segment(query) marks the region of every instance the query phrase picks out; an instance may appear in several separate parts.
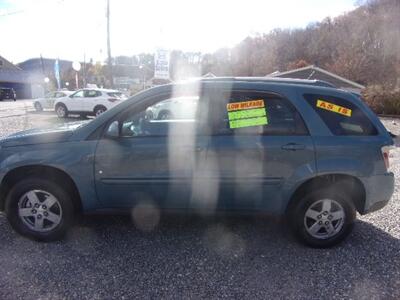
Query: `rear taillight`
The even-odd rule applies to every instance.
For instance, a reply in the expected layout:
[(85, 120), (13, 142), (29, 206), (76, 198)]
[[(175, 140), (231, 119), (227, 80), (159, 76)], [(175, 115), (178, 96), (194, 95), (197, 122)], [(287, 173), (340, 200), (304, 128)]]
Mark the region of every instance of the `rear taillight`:
[(389, 158), (390, 156), (390, 150), (394, 148), (391, 146), (385, 146), (381, 148), (382, 154), (384, 161), (386, 169), (387, 170), (389, 170), (390, 166)]
[(113, 102), (119, 101), (119, 99), (115, 98), (108, 98), (108, 101)]

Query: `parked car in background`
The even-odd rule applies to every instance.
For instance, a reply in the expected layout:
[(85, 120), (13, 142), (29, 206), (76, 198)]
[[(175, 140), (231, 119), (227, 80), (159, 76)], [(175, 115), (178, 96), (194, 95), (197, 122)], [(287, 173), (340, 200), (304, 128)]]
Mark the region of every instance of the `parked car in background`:
[[(246, 213), (263, 213), (286, 216), (292, 230), (301, 241), (313, 247), (327, 247), (337, 244), (351, 232), (357, 213), (364, 214), (379, 210), (387, 204), (394, 190), (394, 175), (389, 168), (389, 150), (393, 143), (392, 137), (374, 113), (357, 96), (316, 80), (282, 80), (262, 78), (215, 78), (186, 83), (160, 86), (138, 94), (89, 122), (68, 124), (52, 129), (30, 130), (12, 135), (0, 141), (0, 209), (4, 209), (12, 227), (21, 234), (39, 240), (49, 241), (62, 238), (77, 213), (121, 211), (130, 213), (145, 204), (154, 211), (173, 210), (202, 214), (213, 214), (217, 212)], [(157, 111), (156, 105), (177, 100), (168, 119), (149, 118), (148, 111)], [(62, 104), (72, 110), (83, 111), (66, 102), (70, 99), (90, 103), (86, 111), (95, 112), (96, 105), (94, 101), (83, 99), (85, 92), (93, 94), (96, 90), (80, 90)], [(108, 95), (98, 103), (106, 103), (114, 92), (102, 90), (99, 96)]]
[(66, 118), (70, 114), (79, 114), (83, 116), (92, 115), (98, 116), (103, 113), (109, 109), (120, 103), (124, 100), (126, 100), (126, 96), (122, 93), (116, 90), (106, 89), (98, 89), (93, 88), (89, 89), (81, 89), (66, 97), (56, 99), (55, 104), (55, 110), (59, 118)]
[(158, 103), (150, 107), (145, 111), (149, 119), (167, 120), (170, 119), (181, 119), (184, 117), (190, 119), (194, 118), (197, 108), (197, 104), (199, 97), (182, 97), (178, 98), (174, 98), (165, 100)]
[(36, 111), (38, 111), (39, 112), (44, 110), (42, 109), (54, 109), (54, 105), (57, 98), (60, 98), (65, 97), (70, 95), (74, 92), (72, 91), (55, 91), (47, 93), (43, 98), (41, 98), (35, 99), (33, 104)]
[(16, 93), (14, 89), (12, 88), (6, 88), (0, 87), (0, 101), (1, 101), (5, 99), (10, 99), (16, 101)]

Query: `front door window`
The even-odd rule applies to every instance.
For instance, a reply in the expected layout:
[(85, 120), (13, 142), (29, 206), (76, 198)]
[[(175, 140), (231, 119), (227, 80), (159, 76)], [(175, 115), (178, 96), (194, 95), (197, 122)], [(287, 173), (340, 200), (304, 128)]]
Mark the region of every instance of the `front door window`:
[(80, 98), (84, 97), (84, 91), (82, 90), (80, 91), (79, 91), (72, 95), (72, 98)]

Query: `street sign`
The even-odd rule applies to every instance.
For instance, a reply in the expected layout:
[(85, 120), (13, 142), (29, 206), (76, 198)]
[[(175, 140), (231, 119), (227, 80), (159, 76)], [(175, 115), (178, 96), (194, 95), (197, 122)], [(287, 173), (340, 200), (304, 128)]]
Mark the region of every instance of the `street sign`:
[(157, 49), (155, 55), (155, 63), (154, 78), (161, 79), (169, 79), (169, 51), (164, 49)]

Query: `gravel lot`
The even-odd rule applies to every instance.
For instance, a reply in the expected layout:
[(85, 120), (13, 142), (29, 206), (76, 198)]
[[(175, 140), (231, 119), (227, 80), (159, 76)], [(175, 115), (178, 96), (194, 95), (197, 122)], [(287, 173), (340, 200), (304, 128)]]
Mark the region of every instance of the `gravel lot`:
[[(19, 236), (12, 231), (4, 216), (0, 215), (0, 299), (108, 299), (155, 298), (249, 298), (254, 299), (291, 298), (314, 299), (349, 298), (362, 299), (400, 299), (400, 224), (398, 217), (400, 212), (399, 189), (398, 184), (391, 203), (381, 211), (359, 218), (354, 231), (348, 240), (336, 248), (323, 250), (307, 248), (295, 242), (282, 222), (266, 218), (237, 217), (206, 219), (195, 217), (162, 216), (159, 225), (151, 231), (143, 231), (134, 226), (129, 217), (108, 216), (84, 217), (64, 241), (49, 244), (33, 242)], [(31, 111), (31, 101), (17, 101), (16, 103), (0, 102), (0, 137), (21, 130), (59, 122), (56, 116), (49, 112), (38, 113)], [(392, 151), (391, 161), (397, 180), (400, 174), (400, 149)], [(393, 133), (400, 134), (400, 120), (384, 119), (384, 123)]]

